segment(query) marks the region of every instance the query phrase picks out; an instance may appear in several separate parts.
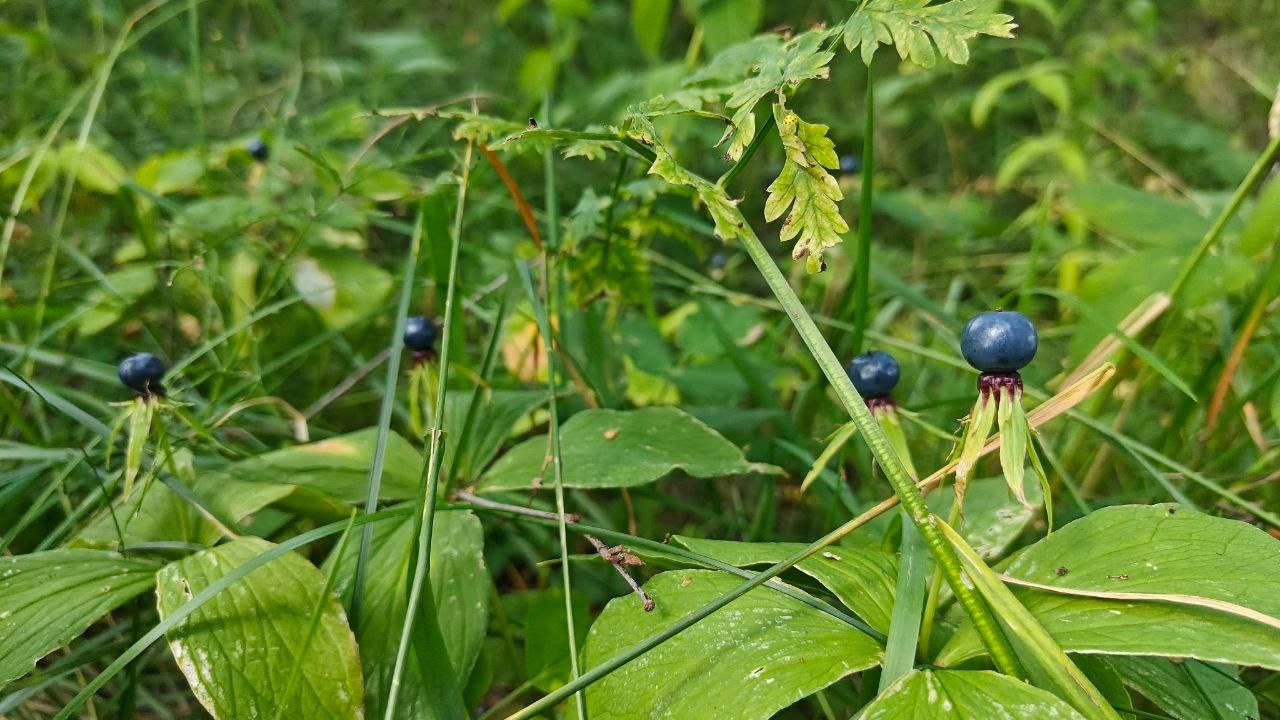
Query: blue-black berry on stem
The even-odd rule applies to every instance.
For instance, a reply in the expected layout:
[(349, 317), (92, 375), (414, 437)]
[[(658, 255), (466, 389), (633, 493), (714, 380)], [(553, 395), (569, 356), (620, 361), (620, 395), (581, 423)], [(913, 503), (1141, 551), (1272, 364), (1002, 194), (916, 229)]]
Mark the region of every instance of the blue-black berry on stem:
[(1015, 311), (992, 311), (978, 314), (969, 321), (963, 331), (961, 343), (962, 353), (971, 366), (983, 373), (1015, 373), (1031, 362), (1038, 350), (1038, 338), (1036, 330), (1028, 318)]
[(253, 159), (259, 162), (264, 162), (270, 157), (270, 149), (267, 143), (260, 138), (256, 138), (247, 145), (247, 151)]
[(857, 356), (846, 366), (846, 371), (856, 390), (867, 400), (884, 398), (890, 395), (900, 379), (900, 367), (895, 358), (887, 352), (879, 351), (871, 351)]
[(132, 355), (124, 359), (118, 366), (118, 377), (123, 384), (143, 396), (158, 395), (163, 396), (165, 391), (161, 382), (167, 369), (163, 361), (154, 354), (144, 352)]
[(403, 339), (405, 346), (416, 353), (424, 353), (433, 351), (438, 333), (436, 326), (431, 320), (423, 316), (410, 316), (406, 321)]

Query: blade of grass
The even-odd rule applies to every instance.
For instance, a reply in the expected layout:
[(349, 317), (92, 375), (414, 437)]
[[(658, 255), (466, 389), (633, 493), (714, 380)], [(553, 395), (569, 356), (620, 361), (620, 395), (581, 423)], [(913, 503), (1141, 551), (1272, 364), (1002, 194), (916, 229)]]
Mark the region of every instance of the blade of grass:
[(903, 512), (902, 523), (902, 539), (894, 601), (878, 690), (882, 692), (913, 669), (916, 657), (928, 580), (928, 553), (921, 535)]
[(851, 342), (851, 352), (856, 355), (862, 351), (869, 307), (872, 215), (873, 211), (874, 127), (874, 76), (872, 68), (868, 65), (865, 93), (865, 119), (858, 227), (857, 259), (855, 264), (853, 321), (854, 327)]
[[(560, 427), (558, 410), (557, 373), (558, 363), (553, 340), (551, 323), (534, 287), (531, 272), (526, 264), (519, 263), (516, 269), (526, 293), (533, 307), (548, 361), (547, 374), (550, 419), (548, 440), (553, 472), (558, 531), (561, 553), (561, 572), (564, 591), (566, 612), (566, 630), (570, 651), (571, 681), (579, 680), (581, 673), (578, 661), (578, 647), (573, 619), (572, 584), (570, 571), (563, 483), (563, 471), (559, 431)], [(579, 718), (586, 718), (585, 693), (577, 691), (574, 695)], [(542, 268), (544, 284), (549, 280), (546, 260), (550, 257), (544, 252)]]
[[(388, 359), (385, 380), (385, 388), (380, 409), (373, 458), (368, 482), (364, 512), (369, 513), (376, 510), (380, 493), (387, 441), (396, 395), (394, 391), (398, 380), (403, 343), (403, 334), (413, 288), (413, 283), (423, 231), (423, 218), (420, 208), (405, 256), (401, 288), (390, 346), (391, 354)], [(353, 581), (350, 618), (355, 632), (360, 621), (363, 599), (363, 594), (372, 542), (372, 526), (364, 526), (362, 530), (361, 539)]]
[[(429, 429), (430, 442), (422, 494), (414, 501), (418, 512), (415, 516), (416, 538), (414, 568), (392, 674), (388, 688), (385, 716), (386, 720), (394, 719), (408, 652), (414, 633), (414, 627), (430, 570), (430, 559), (441, 463), (443, 459), (444, 425), (450, 357), (460, 250), (473, 150), (473, 144), (468, 142), (463, 157), (451, 241), (449, 271), (446, 292), (434, 416), (435, 427)], [(416, 237), (414, 255), (421, 236), (420, 232)], [(405, 313), (402, 307), (401, 324)]]

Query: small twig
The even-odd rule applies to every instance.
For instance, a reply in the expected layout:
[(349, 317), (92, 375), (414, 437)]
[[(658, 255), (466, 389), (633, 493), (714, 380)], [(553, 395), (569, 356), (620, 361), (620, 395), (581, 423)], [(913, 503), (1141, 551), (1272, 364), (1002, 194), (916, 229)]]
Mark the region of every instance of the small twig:
[(650, 613), (656, 606), (654, 600), (646, 593), (629, 573), (625, 567), (643, 565), (643, 561), (623, 545), (609, 546), (594, 536), (588, 534), (584, 537), (593, 545), (600, 556), (617, 570), (636, 594), (642, 599), (644, 611)]
[(302, 412), (304, 418), (311, 419), (326, 407), (344, 394), (389, 358), (391, 350), (388, 348), (383, 350), (365, 365), (359, 368)]
[[(509, 512), (535, 518), (551, 520), (558, 520), (557, 513), (539, 510), (522, 506), (489, 500), (464, 490), (453, 493), (453, 499), (481, 507)], [(573, 524), (581, 521), (581, 516), (573, 513), (567, 513), (565, 517), (566, 522)]]

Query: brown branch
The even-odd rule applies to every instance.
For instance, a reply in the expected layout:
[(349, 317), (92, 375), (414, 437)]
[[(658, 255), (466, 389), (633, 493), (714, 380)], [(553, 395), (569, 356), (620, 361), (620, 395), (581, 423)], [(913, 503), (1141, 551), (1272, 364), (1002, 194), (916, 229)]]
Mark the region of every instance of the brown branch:
[(483, 143), (479, 147), (510, 193), (525, 224), (531, 236), (540, 251), (543, 247), (543, 241), (537, 226), (531, 207), (520, 191), (518, 186), (499, 157)]
[(598, 554), (607, 562), (614, 567), (636, 594), (642, 599), (644, 611), (649, 612), (656, 608), (656, 603), (639, 585), (629, 573), (626, 568), (630, 566), (640, 566), (644, 563), (624, 545), (606, 546), (604, 542), (594, 536), (587, 534), (586, 538), (595, 548)]
[[(553, 512), (545, 511), (518, 505), (499, 502), (484, 498), (464, 490), (459, 490), (452, 495), (455, 500), (461, 501), (477, 506), (545, 520), (558, 521), (558, 515)], [(575, 524), (581, 521), (581, 516), (573, 513), (566, 513), (565, 517), (566, 523)]]

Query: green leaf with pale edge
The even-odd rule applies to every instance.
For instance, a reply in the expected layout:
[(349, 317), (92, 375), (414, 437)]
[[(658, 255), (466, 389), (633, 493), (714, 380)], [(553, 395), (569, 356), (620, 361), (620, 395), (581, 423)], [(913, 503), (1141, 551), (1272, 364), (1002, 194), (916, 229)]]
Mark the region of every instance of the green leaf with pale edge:
[[(850, 674), (879, 664), (883, 650), (874, 640), (836, 619), (770, 589), (759, 587), (587, 688), (590, 716), (602, 720), (766, 720), (780, 710)], [(611, 601), (590, 629), (584, 651), (584, 671), (616, 655), (737, 587), (742, 578), (716, 571), (686, 570), (660, 573), (644, 586), (656, 603), (656, 610), (645, 614), (638, 598), (631, 594)]]
[(1070, 706), (1052, 694), (1013, 678), (990, 671), (924, 671), (911, 672), (880, 695), (866, 709), (860, 720), (988, 720), (998, 718), (1002, 720), (1074, 720), (1082, 717)]
[[(455, 673), (453, 687), (464, 687), (483, 645), (488, 618), (490, 582), (483, 555), (483, 530), (478, 519), (469, 510), (436, 511), (432, 534), (430, 585), (436, 617), (419, 616), (414, 628), (426, 631), (414, 637), (415, 652), (408, 654), (398, 705), (398, 718), (451, 717), (449, 713), (432, 710), (448, 703), (447, 695), (437, 696), (439, 689), (433, 678), (439, 666), (423, 668), (423, 659), (443, 646)], [(369, 717), (382, 718), (407, 604), (407, 593), (413, 569), (410, 550), (416, 543), (412, 516), (375, 524), (358, 639), (367, 687), (366, 711)], [(348, 543), (338, 573), (336, 591), (349, 602), (358, 551), (357, 543)], [(324, 568), (328, 569), (335, 560), (331, 557)], [(428, 622), (439, 629), (434, 632)]]
[[(168, 633), (170, 647), (196, 698), (215, 719), (273, 718), (279, 706), (285, 707), (284, 717), (360, 719), (363, 690), (357, 647), (337, 597), (321, 598), (326, 577), (299, 555), (288, 553), (228, 587)], [(228, 572), (273, 547), (260, 538), (243, 538), (193, 555), (164, 567), (157, 575), (158, 608), (162, 619)], [(293, 695), (282, 697), (300, 653), (302, 672)], [(307, 644), (313, 616), (318, 605), (322, 608), (318, 626)]]
[[(855, 613), (877, 630), (888, 631), (897, 573), (897, 560), (894, 555), (877, 547), (834, 546), (800, 562), (794, 567), (818, 581)], [(773, 564), (786, 559), (805, 546), (800, 543), (753, 543), (702, 539), (674, 535), (673, 540), (694, 552), (709, 556), (738, 567)]]
[[(1149, 506), (1120, 506), (1101, 509), (1062, 528), (1014, 556), (1004, 572), (1011, 577), (1050, 586), (1089, 592), (1120, 592), (1199, 597), (1228, 603), (1280, 619), (1280, 543), (1255, 527), (1236, 521), (1200, 514), (1172, 504)], [(1012, 591), (1061, 647), (1070, 652), (1180, 657), (1280, 669), (1280, 630), (1237, 615), (1185, 602), (1080, 597), (1013, 585)], [(976, 632), (965, 622), (938, 656), (939, 664), (952, 665), (984, 653)]]
[[(776, 467), (747, 462), (740, 450), (713, 429), (679, 409), (672, 407), (650, 407), (629, 411), (603, 409), (582, 411), (570, 418), (561, 429), (562, 461), (565, 487), (586, 488), (607, 488), (630, 487), (653, 482), (678, 469), (693, 477), (709, 478), (752, 473), (777, 473)], [(547, 438), (540, 435), (516, 446), (498, 460), (480, 481), (479, 490), (485, 492), (530, 488), (550, 485)]]
[(792, 253), (793, 259), (809, 258), (810, 272), (822, 269), (822, 257), (824, 249), (841, 244), (841, 233), (848, 232), (848, 225), (841, 216), (838, 202), (844, 197), (838, 184), (827, 169), (838, 167), (839, 161), (832, 142), (826, 135), (829, 126), (807, 123), (780, 104), (774, 104), (774, 112), (786, 159), (781, 173), (769, 187), (764, 212), (766, 221), (771, 222), (788, 213), (780, 232), (780, 240), (796, 240)]
[(0, 688), (31, 671), (42, 657), (77, 638), (100, 617), (152, 587), (155, 582), (156, 564), (125, 558), (114, 552), (80, 549), (61, 549), (18, 556), (0, 557)]
[(1198, 661), (1172, 661), (1164, 658), (1115, 656), (1105, 659), (1116, 670), (1126, 684), (1178, 720), (1199, 720), (1216, 717), (1220, 720), (1252, 720), (1260, 716), (1257, 699), (1245, 684), (1240, 682), (1234, 669), (1228, 666), (1216, 668)]
[(738, 201), (732, 200), (723, 189), (713, 183), (690, 172), (681, 166), (664, 146), (656, 145), (654, 149), (657, 156), (648, 173), (657, 175), (670, 183), (692, 188), (714, 222), (715, 234), (721, 239), (727, 242), (739, 237), (742, 233), (746, 221), (737, 207)]
[(895, 46), (901, 58), (910, 60), (924, 69), (934, 67), (938, 53), (954, 64), (967, 64), (969, 57), (967, 41), (981, 34), (1010, 39), (1016, 26), (1009, 15), (988, 11), (992, 4), (978, 0), (957, 0), (929, 6), (929, 0), (871, 0), (844, 23), (842, 30), (845, 45), (851, 52), (860, 46), (863, 62), (869, 65), (880, 44)]

